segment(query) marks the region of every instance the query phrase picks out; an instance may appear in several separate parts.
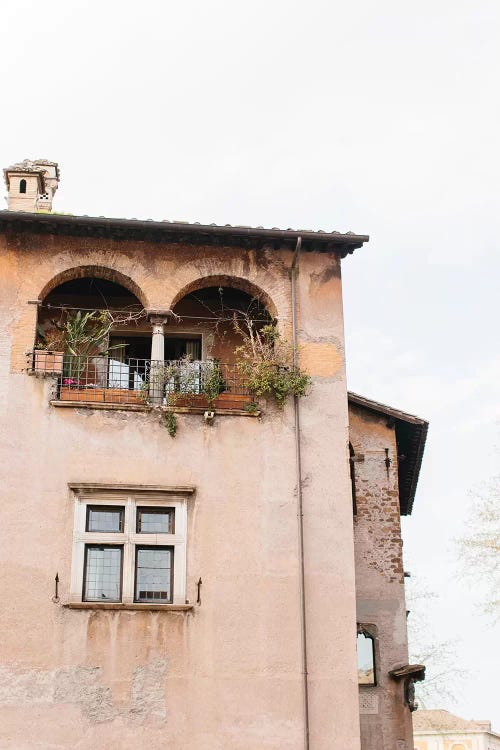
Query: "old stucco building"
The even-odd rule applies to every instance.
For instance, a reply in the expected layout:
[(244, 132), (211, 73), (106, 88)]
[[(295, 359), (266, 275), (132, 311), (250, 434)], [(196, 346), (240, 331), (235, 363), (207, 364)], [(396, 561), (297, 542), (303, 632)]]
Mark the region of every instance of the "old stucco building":
[[(382, 750), (412, 750), (412, 682), (423, 677), (423, 667), (408, 664), (400, 515), (411, 512), (427, 429), (426, 421), (346, 391), (340, 262), (369, 239), (364, 235), (81, 217), (50, 213), (60, 173), (55, 162), (23, 162), (5, 170), (9, 207), (0, 213), (0, 364), (2, 497), (0, 533), (3, 638), (0, 645), (0, 748), (170, 748), (190, 750)], [(270, 323), (291, 343), (312, 383), (305, 398), (290, 398), (282, 410), (269, 398), (255, 398), (236, 363), (234, 349), (241, 343), (234, 318), (260, 326)], [(69, 339), (67, 324), (88, 314), (104, 330), (93, 350)], [(207, 388), (216, 374), (216, 391), (211, 398)]]
[(500, 750), (500, 735), (493, 731), (489, 720), (481, 721), (467, 720), (452, 714), (444, 710), (421, 710), (416, 714), (414, 724), (414, 750)]

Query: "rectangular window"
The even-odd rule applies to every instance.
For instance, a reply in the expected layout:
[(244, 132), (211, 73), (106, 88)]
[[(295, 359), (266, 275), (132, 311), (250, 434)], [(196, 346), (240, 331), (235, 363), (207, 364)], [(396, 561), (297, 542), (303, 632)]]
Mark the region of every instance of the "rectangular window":
[(101, 546), (87, 545), (85, 549), (84, 601), (119, 602), (121, 598), (122, 558), (122, 548), (114, 546)]
[(86, 602), (131, 605), (186, 605), (187, 499), (194, 490), (190, 488), (163, 489), (142, 487), (121, 489), (119, 485), (101, 488), (97, 485), (75, 485), (73, 489), (75, 514), (70, 592), (70, 603)]
[(171, 602), (173, 562), (173, 549), (169, 547), (136, 547), (136, 601), (140, 602), (163, 603)]
[(168, 533), (174, 533), (174, 512), (172, 508), (149, 508), (139, 507), (137, 510), (137, 533), (151, 534)]
[(362, 626), (358, 626), (357, 643), (358, 684), (376, 686), (375, 658), (374, 638), (371, 634), (365, 631)]
[(124, 507), (87, 506), (87, 516), (86, 531), (93, 532), (100, 532), (119, 533), (123, 531), (123, 525)]

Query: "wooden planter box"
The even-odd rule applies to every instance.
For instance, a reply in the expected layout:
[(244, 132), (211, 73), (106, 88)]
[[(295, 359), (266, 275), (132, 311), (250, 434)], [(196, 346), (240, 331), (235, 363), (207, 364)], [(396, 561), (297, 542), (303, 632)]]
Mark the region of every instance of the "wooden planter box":
[[(188, 407), (209, 409), (211, 408), (206, 397), (202, 394), (182, 394), (171, 394), (171, 400), (166, 402), (168, 406), (177, 407)], [(244, 409), (245, 405), (251, 402), (252, 398), (248, 395), (233, 394), (228, 391), (219, 395), (215, 400), (213, 406), (214, 409), (235, 409), (240, 410)]]
[(81, 388), (77, 386), (61, 386), (59, 399), (62, 401), (70, 401), (92, 403), (134, 404), (137, 405), (144, 405), (144, 400), (137, 391), (124, 389), (104, 388)]
[(232, 394), (230, 391), (226, 393), (221, 393), (215, 400), (214, 405), (216, 409), (244, 409), (245, 405), (252, 402), (253, 398), (249, 395)]
[(34, 371), (40, 373), (61, 374), (63, 369), (63, 364), (64, 352), (53, 352), (48, 350), (34, 349)]

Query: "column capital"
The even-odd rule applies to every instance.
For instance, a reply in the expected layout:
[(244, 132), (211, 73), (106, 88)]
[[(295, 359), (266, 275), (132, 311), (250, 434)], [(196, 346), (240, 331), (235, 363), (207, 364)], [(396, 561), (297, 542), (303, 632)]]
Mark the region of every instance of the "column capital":
[(149, 309), (147, 312), (147, 318), (150, 323), (154, 326), (160, 326), (167, 325), (172, 318), (174, 314), (171, 310), (158, 310)]

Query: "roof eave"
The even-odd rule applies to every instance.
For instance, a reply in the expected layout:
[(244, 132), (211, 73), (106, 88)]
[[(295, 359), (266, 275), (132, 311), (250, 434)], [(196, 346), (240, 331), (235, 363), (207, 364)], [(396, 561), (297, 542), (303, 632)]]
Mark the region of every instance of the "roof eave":
[(390, 417), (395, 420), (396, 425), (408, 425), (412, 431), (415, 447), (410, 483), (408, 488), (403, 484), (399, 488), (400, 511), (402, 515), (411, 515), (412, 511), (425, 447), (429, 424), (427, 420), (372, 400), (352, 392), (348, 392), (348, 400), (352, 403), (370, 410)]
[(350, 391), (348, 393), (349, 402), (350, 401), (359, 405), (380, 413), (383, 413), (411, 424), (428, 425), (428, 422), (424, 419), (415, 415), (401, 411), (385, 404), (370, 399)]
[(406, 510), (402, 515), (411, 515), (412, 511), (418, 483), (423, 457), (428, 431), (429, 423), (423, 420), (421, 427), (421, 431), (418, 444), (417, 453), (414, 466), (413, 477)]
[(63, 233), (78, 229), (111, 234), (118, 232), (125, 236), (128, 232), (135, 235), (144, 233), (166, 239), (185, 236), (201, 240), (214, 237), (227, 238), (252, 239), (277, 243), (294, 243), (300, 237), (305, 248), (325, 252), (332, 251), (344, 257), (370, 240), (368, 235), (358, 235), (350, 232), (343, 234), (336, 232), (314, 232), (310, 231), (271, 229), (236, 226), (205, 225), (196, 223), (110, 218), (7, 211), (0, 211), (0, 228), (6, 225), (30, 228), (33, 232), (51, 230), (55, 233)]

